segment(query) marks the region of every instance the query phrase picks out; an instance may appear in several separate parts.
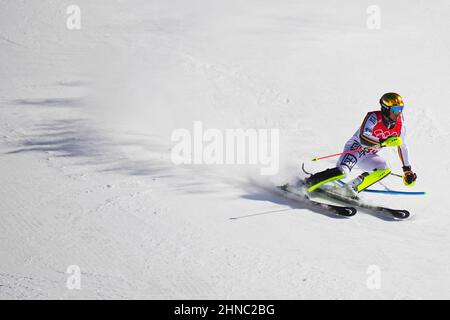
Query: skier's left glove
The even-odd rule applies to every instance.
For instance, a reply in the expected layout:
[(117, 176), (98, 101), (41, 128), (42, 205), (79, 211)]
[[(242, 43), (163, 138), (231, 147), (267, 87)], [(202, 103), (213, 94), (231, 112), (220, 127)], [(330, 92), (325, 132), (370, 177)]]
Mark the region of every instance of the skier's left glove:
[(413, 187), (417, 178), (417, 175), (411, 170), (411, 166), (403, 166), (403, 173), (404, 171), (403, 180), (405, 185)]

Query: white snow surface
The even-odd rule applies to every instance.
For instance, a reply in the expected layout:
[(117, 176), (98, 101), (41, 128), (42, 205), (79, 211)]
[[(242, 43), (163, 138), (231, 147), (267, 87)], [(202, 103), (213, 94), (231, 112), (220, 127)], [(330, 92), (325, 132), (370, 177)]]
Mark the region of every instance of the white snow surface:
[[(366, 27), (368, 1), (226, 0), (129, 0), (25, 1), (1, 0), (0, 13), (0, 299), (450, 299), (450, 214), (448, 197), (449, 159), (450, 1), (375, 1), (381, 10), (381, 28), (375, 31)], [(335, 158), (312, 164), (311, 157), (339, 152), (369, 111), (377, 109), (380, 94), (394, 90), (404, 96), (410, 158), (418, 177), (415, 188), (405, 188), (399, 178), (389, 176), (384, 184), (397, 190), (426, 191), (427, 196), (364, 195), (366, 200), (412, 211), (410, 220), (393, 222), (362, 210), (348, 220), (309, 210), (304, 206), (269, 193), (265, 188), (298, 176), (300, 163), (304, 160), (311, 171), (333, 166)], [(277, 176), (261, 177), (257, 166), (174, 165), (170, 160), (171, 134), (175, 128), (192, 129), (194, 120), (201, 120), (206, 128), (280, 128), (281, 166)], [(74, 2), (81, 8), (81, 30), (68, 30), (66, 8)], [(81, 290), (68, 290), (68, 267), (75, 265), (81, 269)], [(401, 164), (393, 150), (383, 150), (394, 172), (401, 173)], [(380, 288), (370, 287), (372, 265), (380, 271)]]

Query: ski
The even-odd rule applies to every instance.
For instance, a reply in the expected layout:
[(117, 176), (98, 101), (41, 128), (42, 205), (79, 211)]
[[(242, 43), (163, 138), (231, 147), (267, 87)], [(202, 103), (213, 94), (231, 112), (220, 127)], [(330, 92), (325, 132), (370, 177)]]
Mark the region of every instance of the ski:
[(344, 217), (350, 217), (356, 214), (357, 210), (354, 207), (348, 206), (333, 205), (320, 202), (310, 199), (306, 193), (300, 192), (294, 187), (287, 184), (282, 186), (277, 186), (277, 188), (283, 192), (285, 196), (291, 199), (302, 202), (306, 202), (312, 205)]
[(355, 199), (336, 193), (330, 191), (319, 187), (316, 191), (325, 195), (335, 200), (361, 208), (375, 212), (378, 212), (389, 215), (397, 219), (407, 219), (410, 215), (409, 211), (401, 209), (394, 209), (382, 206), (374, 205), (362, 202), (360, 199)]

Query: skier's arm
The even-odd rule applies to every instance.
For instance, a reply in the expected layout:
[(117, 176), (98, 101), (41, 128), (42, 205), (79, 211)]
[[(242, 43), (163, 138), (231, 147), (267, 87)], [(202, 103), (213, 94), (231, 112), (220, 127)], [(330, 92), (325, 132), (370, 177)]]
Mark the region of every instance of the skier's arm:
[(360, 128), (360, 140), (363, 145), (369, 147), (375, 146), (380, 144), (380, 139), (374, 136), (373, 134), (373, 130), (377, 122), (377, 117), (375, 113), (368, 113), (363, 122)]
[(405, 185), (408, 186), (414, 186), (415, 182), (417, 178), (417, 174), (412, 171), (411, 166), (409, 161), (408, 152), (407, 146), (405, 142), (406, 130), (405, 125), (403, 124), (401, 132), (401, 137), (403, 141), (402, 145), (398, 146), (398, 153), (403, 166), (403, 173), (404, 171), (403, 180)]
[(406, 131), (405, 124), (403, 123), (400, 136), (401, 136), (402, 140), (402, 144), (401, 145), (397, 147), (400, 160), (401, 160), (403, 168), (404, 167), (409, 167), (411, 166), (409, 161), (408, 150), (405, 137), (406, 135)]

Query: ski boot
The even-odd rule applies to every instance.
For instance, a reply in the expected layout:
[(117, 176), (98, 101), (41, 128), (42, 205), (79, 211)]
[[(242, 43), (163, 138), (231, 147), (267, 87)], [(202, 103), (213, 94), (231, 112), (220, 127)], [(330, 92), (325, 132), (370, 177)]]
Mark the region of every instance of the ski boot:
[(360, 175), (346, 184), (344, 188), (355, 194), (360, 192), (389, 175), (391, 172), (391, 168), (380, 170), (376, 169), (371, 173), (365, 172)]
[(323, 185), (329, 182), (344, 178), (345, 177), (345, 173), (341, 168), (337, 167), (336, 168), (326, 169), (326, 170), (312, 175), (306, 179), (305, 178), (305, 182), (307, 189), (308, 194)]

